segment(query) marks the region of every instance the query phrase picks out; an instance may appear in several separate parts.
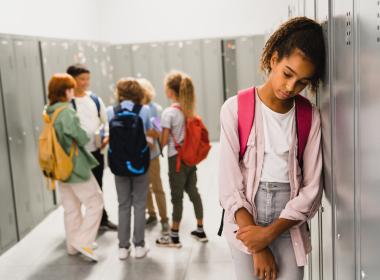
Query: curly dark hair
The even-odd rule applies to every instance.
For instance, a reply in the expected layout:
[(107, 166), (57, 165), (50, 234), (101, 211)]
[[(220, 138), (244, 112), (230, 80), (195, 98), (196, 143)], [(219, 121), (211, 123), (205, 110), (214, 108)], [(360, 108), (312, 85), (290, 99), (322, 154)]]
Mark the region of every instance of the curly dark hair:
[(285, 57), (289, 57), (294, 50), (298, 49), (315, 65), (315, 71), (314, 75), (311, 79), (310, 87), (314, 90), (318, 88), (320, 80), (324, 77), (325, 65), (325, 45), (322, 26), (313, 20), (305, 17), (295, 17), (282, 24), (271, 36), (266, 43), (263, 52), (261, 59), (261, 69), (267, 73), (271, 72), (270, 60), (275, 52), (277, 53), (279, 61)]

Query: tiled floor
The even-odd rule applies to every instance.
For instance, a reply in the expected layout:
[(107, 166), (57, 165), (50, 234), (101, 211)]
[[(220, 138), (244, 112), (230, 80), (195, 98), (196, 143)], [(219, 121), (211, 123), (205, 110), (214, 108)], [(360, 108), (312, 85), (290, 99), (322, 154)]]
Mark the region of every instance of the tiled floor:
[[(218, 147), (215, 143), (208, 159), (199, 166), (198, 173), (198, 186), (203, 199), (205, 211), (205, 228), (210, 240), (207, 244), (200, 244), (189, 236), (190, 231), (196, 226), (192, 205), (186, 195), (185, 200), (183, 222), (180, 234), (182, 242), (184, 246), (180, 249), (159, 248), (155, 246), (155, 240), (160, 234), (160, 224), (146, 230), (146, 239), (150, 247), (150, 252), (146, 258), (137, 260), (133, 256), (125, 261), (118, 260), (118, 244), (116, 232), (106, 232), (100, 235), (97, 240), (99, 247), (97, 251), (100, 261), (96, 264), (88, 262), (77, 256), (68, 256), (65, 251), (63, 220), (63, 210), (59, 208), (48, 216), (44, 221), (19, 243), (0, 257), (0, 280), (11, 280), (26, 279), (30, 280), (61, 279), (67, 280), (76, 279), (116, 279), (186, 280), (201, 279), (214, 280), (234, 279), (233, 267), (228, 247), (224, 239), (216, 235), (219, 226), (221, 211), (218, 201), (217, 181)], [(104, 181), (104, 189), (105, 205), (112, 221), (117, 221), (117, 205), (116, 194), (112, 174), (106, 169)], [(167, 195), (169, 213), (171, 212), (170, 195), (168, 188), (167, 168), (166, 159), (162, 159), (162, 177)]]

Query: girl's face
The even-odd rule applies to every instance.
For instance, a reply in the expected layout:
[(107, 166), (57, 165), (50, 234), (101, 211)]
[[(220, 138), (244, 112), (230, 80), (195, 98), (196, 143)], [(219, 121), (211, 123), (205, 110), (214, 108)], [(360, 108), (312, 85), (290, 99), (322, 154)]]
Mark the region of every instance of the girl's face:
[(67, 102), (71, 102), (71, 101), (74, 97), (75, 93), (74, 92), (74, 88), (70, 88), (72, 89), (68, 89), (67, 88), (66, 93)]
[(296, 49), (289, 57), (285, 57), (278, 61), (278, 57), (277, 53), (273, 54), (271, 61), (271, 67), (272, 69), (269, 75), (269, 80), (272, 86), (273, 92), (276, 98), (280, 100), (287, 100), (294, 97), (302, 91), (310, 82), (310, 80), (313, 76), (315, 71), (315, 67), (313, 63), (307, 58), (304, 55), (300, 50)]

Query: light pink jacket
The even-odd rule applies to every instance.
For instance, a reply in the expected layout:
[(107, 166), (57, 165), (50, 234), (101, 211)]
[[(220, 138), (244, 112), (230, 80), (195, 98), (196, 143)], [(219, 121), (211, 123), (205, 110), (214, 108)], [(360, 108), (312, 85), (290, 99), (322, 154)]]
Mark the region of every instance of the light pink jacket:
[[(237, 239), (234, 233), (238, 228), (235, 218), (236, 211), (244, 207), (257, 221), (257, 215), (254, 200), (260, 181), (264, 156), (264, 136), (260, 102), (256, 102), (254, 124), (248, 140), (246, 153), (241, 161), (239, 161), (239, 153), (240, 147), (238, 133), (237, 97), (235, 96), (226, 101), (221, 110), (220, 164), (219, 171), (219, 193), (221, 206), (225, 209), (224, 228), (223, 232), (231, 245), (248, 254), (248, 250), (241, 241)], [(293, 137), (290, 148), (288, 165), (291, 190), (290, 200), (280, 214), (280, 218), (302, 221), (290, 229), (291, 237), (298, 266), (306, 266), (307, 255), (311, 250), (311, 242), (310, 233), (306, 221), (312, 218), (320, 206), (323, 189), (320, 182), (322, 166), (321, 137), (320, 116), (318, 110), (313, 105), (312, 123), (310, 132), (304, 153), (304, 162), (303, 179), (297, 159), (297, 146), (296, 125), (293, 126), (292, 133)]]

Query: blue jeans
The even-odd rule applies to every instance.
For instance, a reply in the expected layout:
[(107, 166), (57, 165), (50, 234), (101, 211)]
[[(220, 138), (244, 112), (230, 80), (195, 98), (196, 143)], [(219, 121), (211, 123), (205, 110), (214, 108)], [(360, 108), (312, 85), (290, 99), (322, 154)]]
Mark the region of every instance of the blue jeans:
[[(275, 183), (261, 182), (255, 197), (255, 203), (257, 210), (257, 223), (261, 226), (267, 226), (280, 216), (281, 212), (285, 207), (290, 198), (290, 187), (289, 183)], [(270, 244), (269, 248), (274, 256), (278, 272), (277, 280), (303, 280), (304, 267), (298, 267), (296, 261), (291, 239), (289, 231), (286, 231)], [(254, 276), (253, 257), (237, 249), (233, 246), (230, 245), (232, 257), (234, 262), (237, 280), (254, 280), (259, 278)]]

